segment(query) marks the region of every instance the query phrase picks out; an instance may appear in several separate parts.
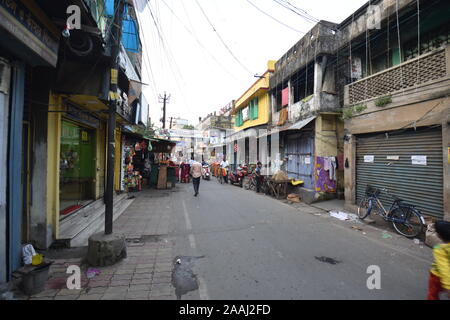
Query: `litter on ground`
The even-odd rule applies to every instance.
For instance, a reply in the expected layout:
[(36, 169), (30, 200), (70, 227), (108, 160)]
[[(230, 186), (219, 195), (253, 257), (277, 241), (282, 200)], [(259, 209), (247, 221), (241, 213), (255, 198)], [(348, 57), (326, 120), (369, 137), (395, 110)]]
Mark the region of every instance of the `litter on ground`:
[(393, 237), (391, 235), (385, 232), (383, 232), (382, 238), (385, 239), (390, 239)]
[(335, 211), (330, 211), (330, 215), (333, 217), (343, 221), (354, 221), (354, 222), (358, 221), (358, 219), (357, 215), (340, 211), (339, 212)]
[(101, 271), (97, 269), (91, 268), (87, 270), (86, 275), (88, 279), (93, 278), (101, 273)]

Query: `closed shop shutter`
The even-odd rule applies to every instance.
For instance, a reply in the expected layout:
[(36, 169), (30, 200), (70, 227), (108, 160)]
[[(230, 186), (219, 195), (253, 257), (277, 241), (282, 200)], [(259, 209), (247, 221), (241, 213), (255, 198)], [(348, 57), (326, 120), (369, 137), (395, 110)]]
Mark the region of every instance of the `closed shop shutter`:
[[(393, 194), (409, 203), (417, 206), (423, 214), (439, 218), (443, 218), (443, 163), (442, 140), (442, 131), (440, 127), (411, 130), (400, 133), (377, 134), (363, 135), (357, 137), (356, 186), (357, 204), (364, 195), (366, 186), (371, 185), (378, 188), (386, 188)], [(388, 211), (393, 201), (391, 197), (383, 192), (380, 197), (383, 204)], [(418, 162), (411, 159), (419, 155)]]
[(310, 189), (315, 189), (314, 184), (314, 143), (313, 135), (308, 132), (300, 134), (290, 135), (286, 136), (285, 155), (288, 159), (287, 164), (287, 173), (290, 178), (292, 178), (304, 181), (304, 187)]

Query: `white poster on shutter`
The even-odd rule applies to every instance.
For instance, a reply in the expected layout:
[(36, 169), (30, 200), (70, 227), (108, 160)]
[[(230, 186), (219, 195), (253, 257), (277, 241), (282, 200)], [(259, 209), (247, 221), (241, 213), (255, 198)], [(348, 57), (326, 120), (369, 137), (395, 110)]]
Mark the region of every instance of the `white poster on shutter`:
[(387, 156), (387, 160), (394, 160), (398, 161), (399, 160), (399, 156)]
[(427, 156), (411, 156), (412, 164), (415, 165), (427, 165)]
[(311, 164), (311, 158), (310, 157), (306, 157), (305, 160), (305, 164)]
[(373, 163), (374, 161), (374, 156), (372, 155), (365, 155), (364, 158), (364, 162), (367, 163)]

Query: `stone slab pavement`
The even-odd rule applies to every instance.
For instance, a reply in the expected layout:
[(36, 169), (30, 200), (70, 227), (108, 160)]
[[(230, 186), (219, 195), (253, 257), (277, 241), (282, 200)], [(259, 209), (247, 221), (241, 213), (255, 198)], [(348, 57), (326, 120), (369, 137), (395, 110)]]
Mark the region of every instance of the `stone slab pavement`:
[[(84, 263), (84, 257), (72, 258), (50, 259), (54, 262), (50, 268), (49, 277), (44, 291), (31, 297), (16, 293), (16, 299), (44, 300), (176, 300), (175, 290), (171, 283), (172, 279), (174, 239), (169, 236), (169, 228), (172, 217), (171, 193), (177, 190), (163, 190), (147, 189), (139, 193), (129, 193), (137, 198), (114, 223), (114, 233), (123, 233), (127, 240), (127, 258), (112, 266), (104, 267), (94, 267), (101, 272), (93, 278), (87, 278), (87, 271), (91, 268)], [(66, 282), (70, 274), (65, 272), (70, 265), (78, 265), (81, 270), (81, 289), (68, 290)]]

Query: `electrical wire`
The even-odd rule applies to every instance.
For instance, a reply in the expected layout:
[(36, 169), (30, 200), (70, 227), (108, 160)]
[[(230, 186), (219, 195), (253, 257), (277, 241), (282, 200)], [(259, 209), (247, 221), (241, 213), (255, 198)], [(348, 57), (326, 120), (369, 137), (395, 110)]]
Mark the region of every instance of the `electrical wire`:
[[(139, 33), (142, 34), (142, 42), (144, 43), (145, 53), (143, 61), (145, 65), (146, 63), (148, 68), (147, 72), (149, 72), (151, 77), (150, 84), (151, 82), (152, 88), (153, 90), (154, 88), (154, 93), (156, 96), (157, 90), (155, 84), (155, 78), (151, 64), (149, 56), (149, 52), (146, 39), (143, 33)], [(143, 29), (143, 25), (140, 18), (138, 12), (136, 15), (139, 24)]]
[[(164, 0), (162, 0), (162, 1), (173, 15), (175, 16), (180, 23), (185, 29), (197, 42), (201, 48), (205, 50), (205, 51), (217, 64), (219, 66), (235, 80), (239, 79), (232, 74), (231, 74), (227, 68), (223, 66), (211, 52), (201, 43), (199, 39), (195, 34), (195, 33), (190, 30), (167, 4)], [(191, 26), (192, 28), (192, 23)]]
[(253, 75), (254, 73), (245, 66), (236, 56), (231, 50), (220, 35), (217, 30), (212, 23), (203, 9), (198, 1), (199, 0), (195, 0), (197, 5), (213, 30), (218, 37), (221, 42), (233, 58), (237, 61), (239, 65), (249, 73)]
[[(184, 82), (184, 81), (179, 68), (171, 51), (169, 47), (166, 47), (166, 43), (164, 39), (164, 35), (162, 31), (160, 26), (158, 24), (157, 20), (150, 7), (149, 6), (149, 11), (158, 33), (158, 35), (160, 39), (162, 47), (165, 52), (164, 56), (165, 56), (169, 65), (169, 67), (172, 71), (175, 81), (176, 84), (184, 100), (186, 106), (189, 108), (189, 103), (187, 103), (187, 100), (181, 87), (177, 77), (177, 71), (180, 78), (180, 80)], [(176, 67), (176, 71), (173, 69), (172, 64)], [(171, 59), (172, 61), (169, 60)]]
[(290, 29), (299, 33), (306, 34), (306, 32), (298, 30), (286, 24), (279, 20), (267, 13), (262, 10), (249, 0), (246, 0), (246, 1), (260, 12), (272, 19), (286, 27)]
[(319, 22), (320, 20), (313, 17), (307, 14), (304, 13), (307, 12), (294, 6), (287, 1), (279, 0), (272, 0), (276, 3), (292, 12), (301, 17), (305, 20), (311, 23), (315, 24)]

